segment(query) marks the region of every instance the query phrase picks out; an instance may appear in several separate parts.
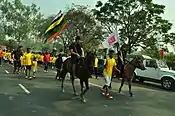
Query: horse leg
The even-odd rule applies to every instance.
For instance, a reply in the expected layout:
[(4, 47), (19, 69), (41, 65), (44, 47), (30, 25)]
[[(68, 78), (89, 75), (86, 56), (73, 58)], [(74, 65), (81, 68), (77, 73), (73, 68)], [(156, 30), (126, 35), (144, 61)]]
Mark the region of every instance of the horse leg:
[(131, 98), (133, 95), (132, 91), (131, 91), (132, 79), (129, 79), (128, 82), (129, 92)]
[(63, 70), (60, 72), (59, 78), (63, 79), (62, 80), (61, 88), (62, 92), (65, 92), (64, 87), (64, 82), (67, 72)]
[(78, 96), (76, 95), (78, 95), (76, 92), (74, 82), (75, 79), (72, 73), (71, 75), (71, 80), (73, 89), (74, 95)]
[(120, 93), (124, 84), (125, 80), (126, 79), (122, 78), (121, 85), (119, 89), (119, 93)]
[(80, 96), (81, 100), (82, 102), (84, 98), (83, 96), (84, 88), (83, 82), (84, 81), (80, 80), (81, 92)]
[(81, 81), (81, 87), (84, 87), (83, 86), (83, 82), (85, 82), (86, 89), (84, 91), (83, 88), (82, 89), (81, 98), (83, 103), (84, 102), (85, 104), (86, 101), (84, 97), (85, 93), (89, 90), (89, 84), (88, 80), (84, 80), (86, 81)]

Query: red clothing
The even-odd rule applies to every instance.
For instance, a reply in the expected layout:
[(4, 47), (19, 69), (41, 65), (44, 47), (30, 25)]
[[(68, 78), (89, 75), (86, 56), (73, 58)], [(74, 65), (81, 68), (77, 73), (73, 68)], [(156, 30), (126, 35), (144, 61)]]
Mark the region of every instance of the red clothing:
[(0, 58), (4, 57), (3, 56), (3, 52), (4, 51), (0, 50)]
[(44, 62), (47, 63), (50, 61), (50, 54), (49, 53), (45, 53), (44, 56)]

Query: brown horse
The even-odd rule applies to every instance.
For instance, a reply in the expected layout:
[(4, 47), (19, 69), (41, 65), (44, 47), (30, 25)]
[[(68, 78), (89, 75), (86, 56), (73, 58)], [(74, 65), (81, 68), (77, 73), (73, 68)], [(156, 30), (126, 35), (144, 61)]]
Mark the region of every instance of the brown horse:
[[(78, 58), (80, 59), (76, 62), (78, 62), (76, 66), (76, 74), (77, 78), (81, 79), (80, 80), (81, 90), (80, 98), (81, 97), (82, 102), (86, 102), (85, 98), (84, 97), (85, 93), (88, 91), (89, 87), (89, 83), (88, 79), (91, 78), (92, 73), (93, 73), (94, 57), (94, 53), (88, 52), (85, 58)], [(58, 76), (62, 79), (62, 83), (61, 88), (63, 93), (64, 91), (64, 83), (65, 77), (67, 73), (70, 73), (71, 77), (72, 84), (73, 88), (74, 94), (77, 95), (76, 90), (74, 85), (74, 81), (75, 79), (72, 73), (72, 67), (71, 58), (68, 58), (68, 60), (67, 58), (65, 62), (64, 60), (62, 71), (61, 69), (60, 76)], [(85, 87), (86, 87), (84, 91), (84, 85), (85, 83)]]
[(132, 60), (132, 61), (125, 65), (124, 72), (122, 75), (122, 79), (120, 88), (119, 89), (119, 93), (120, 93), (124, 84), (125, 80), (129, 81), (128, 82), (129, 89), (129, 93), (132, 98), (133, 94), (131, 90), (132, 81), (134, 74), (135, 69), (138, 68), (142, 70), (146, 70), (146, 68), (145, 68), (143, 63), (143, 59), (139, 57), (137, 57)]

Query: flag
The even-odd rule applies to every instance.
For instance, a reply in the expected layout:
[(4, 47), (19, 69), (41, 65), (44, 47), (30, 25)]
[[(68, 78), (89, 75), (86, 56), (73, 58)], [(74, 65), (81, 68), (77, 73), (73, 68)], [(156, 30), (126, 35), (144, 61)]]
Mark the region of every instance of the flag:
[(67, 21), (64, 14), (62, 14), (58, 13), (54, 19), (52, 21), (48, 27), (45, 32), (45, 36), (46, 38), (45, 43), (48, 41), (50, 41), (57, 36), (61, 34), (61, 32), (65, 29), (67, 25)]
[(103, 43), (102, 41), (102, 46), (104, 46), (100, 48), (108, 48), (115, 44), (115, 43), (119, 42), (119, 39), (117, 29), (114, 33), (110, 34), (110, 35)]

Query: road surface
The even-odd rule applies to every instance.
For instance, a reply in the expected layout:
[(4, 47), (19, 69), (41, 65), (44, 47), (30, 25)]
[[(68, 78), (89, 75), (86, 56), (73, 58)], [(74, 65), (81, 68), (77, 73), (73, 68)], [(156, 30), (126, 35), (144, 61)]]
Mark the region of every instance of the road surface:
[[(55, 74), (54, 70), (50, 70), (48, 73), (44, 73), (43, 69), (40, 68), (36, 76), (38, 77), (34, 80), (30, 80), (24, 79), (24, 74), (12, 74), (13, 68), (12, 66), (7, 64), (3, 64), (3, 67), (0, 67), (0, 116), (175, 116), (175, 92), (171, 92), (165, 91), (158, 87), (153, 87), (150, 85), (144, 85), (134, 84), (133, 88), (133, 92), (136, 96), (132, 98), (128, 96), (128, 89), (127, 85), (124, 86), (122, 95), (117, 93), (118, 88), (120, 84), (114, 80), (113, 85), (112, 95), (114, 96), (114, 100), (108, 100), (100, 94), (100, 86), (102, 86), (104, 82), (103, 79), (95, 80), (97, 79), (90, 79), (91, 84), (90, 89), (86, 95), (87, 103), (83, 105), (80, 101), (79, 97), (75, 97), (72, 93), (72, 87), (68, 77), (65, 83), (65, 93), (62, 93), (60, 87), (60, 81), (55, 80)], [(76, 80), (76, 87), (78, 92), (80, 91), (79, 84)]]

